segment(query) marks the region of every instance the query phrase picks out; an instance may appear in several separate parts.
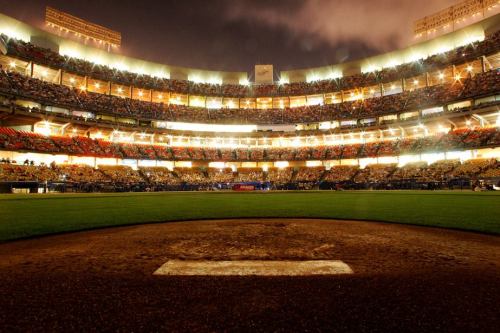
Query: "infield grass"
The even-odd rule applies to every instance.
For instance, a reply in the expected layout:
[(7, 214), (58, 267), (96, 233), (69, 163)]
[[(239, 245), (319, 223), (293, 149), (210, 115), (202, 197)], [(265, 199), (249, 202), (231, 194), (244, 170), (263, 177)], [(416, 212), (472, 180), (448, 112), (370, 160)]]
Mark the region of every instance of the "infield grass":
[(224, 192), (218, 193), (192, 192), (138, 193), (86, 194), (0, 195), (0, 241), (64, 232), (140, 223), (204, 219), (270, 217), (328, 218), (381, 221), (451, 228), (500, 234), (500, 193), (485, 193), (442, 191), (431, 192), (417, 191), (348, 191), (344, 192), (312, 191), (310, 192), (290, 192), (244, 193)]

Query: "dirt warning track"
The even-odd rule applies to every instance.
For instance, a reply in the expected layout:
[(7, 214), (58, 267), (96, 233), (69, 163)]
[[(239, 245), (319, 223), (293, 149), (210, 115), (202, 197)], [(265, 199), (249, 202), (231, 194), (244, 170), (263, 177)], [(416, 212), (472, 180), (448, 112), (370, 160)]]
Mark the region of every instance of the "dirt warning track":
[[(0, 331), (156, 331), (160, 330), (191, 331), (248, 330), (259, 331), (323, 330), (352, 331), (495, 331), (500, 323), (498, 308), (500, 301), (500, 237), (440, 229), (367, 222), (291, 219), (247, 219), (243, 220), (202, 221), (156, 224), (89, 231), (0, 244)], [(274, 262), (280, 263), (278, 269), (287, 271), (280, 262), (293, 264), (342, 262), (349, 270), (349, 274), (306, 275), (303, 266), (295, 276), (267, 276), (257, 273), (267, 269)], [(163, 266), (175, 263), (196, 272), (201, 261), (208, 263), (211, 270), (227, 267), (238, 268), (244, 263), (251, 275), (226, 276), (168, 275), (153, 274)]]

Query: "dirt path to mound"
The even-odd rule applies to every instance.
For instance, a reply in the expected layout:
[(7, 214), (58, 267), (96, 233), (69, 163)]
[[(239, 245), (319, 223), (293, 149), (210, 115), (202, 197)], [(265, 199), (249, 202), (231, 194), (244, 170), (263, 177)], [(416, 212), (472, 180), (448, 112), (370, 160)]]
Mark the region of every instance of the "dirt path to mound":
[[(294, 219), (199, 221), (135, 226), (76, 233), (1, 244), (0, 251), (0, 331), (154, 331), (163, 330), (186, 331), (218, 331), (222, 330), (283, 331), (312, 330), (359, 331), (496, 331), (500, 324), (498, 309), (500, 302), (500, 237), (446, 230), (381, 223)], [(354, 273), (349, 275), (276, 277), (237, 276), (157, 276), (152, 273), (171, 259), (194, 260), (341, 260), (350, 266)]]

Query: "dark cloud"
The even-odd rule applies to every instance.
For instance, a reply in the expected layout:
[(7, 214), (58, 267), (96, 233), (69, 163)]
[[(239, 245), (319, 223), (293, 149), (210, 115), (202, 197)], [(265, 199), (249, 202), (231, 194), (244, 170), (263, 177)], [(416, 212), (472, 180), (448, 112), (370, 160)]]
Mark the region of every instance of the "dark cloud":
[(255, 63), (272, 63), (281, 70), (324, 65), (351, 60), (398, 48), (411, 43), (411, 28), (413, 20), (453, 4), (455, 0), (422, 0), (416, 1), (394, 0), (189, 0), (176, 1), (88, 0), (75, 1), (61, 0), (42, 1), (38, 0), (26, 0), (20, 1), (0, 0), (2, 12), (33, 24), (42, 24), (46, 4), (122, 32), (123, 36), (122, 52), (128, 55), (174, 65), (212, 69), (250, 71)]
[(246, 20), (257, 21), (274, 28), (283, 28), (290, 32), (292, 36), (300, 40), (305, 37), (313, 39), (309, 43), (316, 45), (323, 43), (335, 46), (341, 43), (354, 41), (361, 42), (375, 50), (386, 51), (405, 46), (412, 42), (412, 22), (417, 19), (453, 4), (457, 0), (421, 0), (417, 1), (385, 0), (370, 1), (362, 0), (313, 0), (301, 1), (299, 6), (294, 0), (294, 5), (287, 10), (275, 5), (274, 2), (264, 2), (268, 5), (255, 6), (254, 1), (244, 0), (234, 2), (226, 8), (226, 18), (237, 21)]

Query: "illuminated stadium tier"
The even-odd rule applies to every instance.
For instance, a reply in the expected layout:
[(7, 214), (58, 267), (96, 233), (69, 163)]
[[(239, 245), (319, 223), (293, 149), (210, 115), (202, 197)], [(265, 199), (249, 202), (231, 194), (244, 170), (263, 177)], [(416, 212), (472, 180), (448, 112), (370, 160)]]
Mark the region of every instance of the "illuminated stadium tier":
[[(251, 84), (247, 81), (243, 84), (212, 84), (163, 78), (137, 74), (104, 66), (87, 61), (60, 55), (50, 50), (3, 36), (7, 42), (9, 59), (3, 58), (4, 66), (14, 62), (19, 70), (27, 75), (77, 88), (124, 97), (155, 101), (155, 95), (162, 93), (165, 97), (162, 102), (185, 104), (190, 102), (188, 96), (205, 101), (204, 106), (211, 107), (207, 97), (235, 97), (239, 100), (232, 100), (235, 106), (242, 105), (240, 98), (261, 97), (261, 101), (250, 99), (251, 104), (266, 104), (265, 98), (280, 96), (284, 98), (276, 101), (283, 101), (287, 106), (298, 102), (289, 100), (295, 96), (311, 95), (310, 98), (318, 98), (317, 94), (324, 95), (323, 98), (336, 98), (340, 101), (352, 99), (351, 92), (362, 94), (364, 98), (393, 93), (398, 90), (403, 91), (405, 84), (410, 87), (415, 80), (420, 80), (418, 87), (427, 86), (437, 79), (431, 74), (444, 75), (439, 81), (448, 82), (449, 78), (464, 72), (464, 68), (454, 68), (450, 66), (459, 66), (472, 67), (471, 71), (478, 72), (497, 67), (499, 61), (498, 57), (500, 34), (497, 32), (487, 36), (481, 41), (476, 41), (446, 52), (431, 56), (421, 61), (413, 61), (407, 64), (396, 65), (380, 70), (371, 70), (361, 74), (345, 76), (339, 74), (331, 78), (288, 83), (282, 80), (276, 84)], [(394, 83), (398, 89), (390, 88)], [(178, 94), (171, 97), (170, 93)], [(143, 91), (139, 97), (139, 91)], [(97, 82), (100, 86), (96, 87)]]
[[(498, 52), (498, 25), (500, 17), (497, 13), (500, 7), (495, 5), (479, 22), (471, 22), (448, 34), (389, 53), (343, 64), (281, 72), (275, 84), (251, 84), (248, 73), (213, 71), (175, 67), (167, 65), (156, 64), (107, 52), (87, 46), (44, 32), (8, 17), (0, 14), (4, 22), (0, 24), (0, 32), (4, 32), (3, 39), (7, 46), (7, 54), (19, 60), (27, 73), (39, 75), (37, 68), (31, 68), (30, 62), (47, 68), (47, 79), (52, 79), (50, 69), (57, 71), (61, 70), (58, 81), (65, 82), (64, 75), (71, 76), (81, 85), (80, 81), (97, 80), (123, 86), (122, 97), (135, 98), (133, 90), (143, 90), (144, 94), (140, 99), (144, 99), (158, 91), (201, 97), (263, 98), (280, 96), (284, 97), (347, 92), (354, 89), (366, 88), (369, 92), (373, 87), (376, 93), (387, 91), (383, 84), (400, 81), (440, 70), (444, 67), (478, 61), (477, 67), (490, 67), (492, 59), (483, 59)], [(106, 91), (103, 84), (104, 93), (113, 93), (112, 87)], [(45, 47), (51, 45), (50, 49)]]
[(358, 143), (352, 138), (350, 144), (348, 138), (344, 144), (328, 145), (327, 139), (321, 143), (316, 138), (301, 144), (296, 143), (295, 139), (289, 140), (290, 146), (273, 147), (271, 141), (268, 145), (252, 146), (245, 142), (234, 143), (229, 147), (217, 148), (218, 143), (216, 138), (211, 146), (207, 142), (206, 146), (186, 146), (178, 145), (170, 138), (166, 138), (165, 144), (124, 143), (88, 138), (69, 133), (65, 136), (47, 136), (30, 132), (18, 131), (11, 128), (0, 128), (0, 147), (6, 150), (15, 151), (28, 151), (44, 153), (107, 158), (142, 160), (199, 161), (217, 162), (244, 161), (287, 161), (330, 160), (369, 158), (404, 155), (454, 151), (460, 151), (469, 149), (492, 148), (500, 146), (500, 129), (496, 127), (478, 128), (464, 128), (451, 131), (441, 127), (438, 134), (430, 135), (425, 134), (426, 128), (422, 127), (421, 133), (405, 138), (392, 138), (384, 141), (379, 138), (370, 140), (360, 139), (367, 142)]
[[(98, 60), (92, 62), (28, 42), (2, 35), (7, 46), (6, 55), (0, 56), (0, 63), (6, 72), (1, 78), (1, 94), (15, 104), (27, 107), (33, 112), (68, 118), (75, 121), (81, 119), (135, 128), (200, 132), (209, 127), (203, 124), (251, 125), (253, 127), (214, 128), (213, 132), (238, 132), (296, 130), (327, 130), (350, 127), (371, 127), (473, 108), (481, 104), (494, 102), (500, 87), (497, 69), (500, 68), (500, 15), (498, 14), (447, 35), (384, 55), (392, 66), (379, 66), (383, 61), (377, 56), (347, 65), (343, 71), (325, 79), (325, 75), (314, 75), (314, 79), (308, 79), (305, 70), (283, 72), (281, 81), (275, 84), (256, 85), (247, 81), (236, 84), (223, 81), (216, 84), (204, 83), (189, 79), (191, 72), (187, 71), (187, 80), (137, 73), (103, 64)], [(66, 44), (64, 39), (42, 32), (42, 36), (63, 48)], [(125, 62), (131, 59), (106, 52), (107, 61)], [(86, 51), (95, 51), (95, 59), (101, 59), (101, 51), (86, 47)], [(41, 33), (27, 26), (28, 34), (32, 35)], [(286, 129), (263, 125), (289, 125)], [(320, 69), (310, 68), (309, 73), (321, 73)], [(288, 84), (284, 76), (296, 78)], [(366, 63), (373, 64), (367, 71)]]
[[(481, 73), (473, 73), (472, 69), (462, 74), (456, 74), (445, 83), (437, 81), (435, 85), (424, 87), (418, 87), (418, 80), (414, 80), (411, 86), (398, 93), (365, 99), (353, 93), (351, 101), (324, 103), (293, 108), (281, 107), (268, 109), (252, 108), (222, 108), (214, 109), (150, 102), (96, 93), (47, 82), (42, 80), (28, 77), (10, 70), (1, 74), (0, 79), (2, 96), (19, 100), (18, 105), (28, 105), (38, 110), (50, 110), (52, 106), (58, 111), (54, 114), (78, 115), (85, 111), (85, 118), (109, 120), (118, 120), (114, 117), (122, 118), (122, 123), (141, 125), (141, 120), (149, 121), (149, 126), (160, 128), (166, 126), (163, 122), (151, 122), (155, 120), (178, 122), (203, 123), (260, 124), (293, 124), (347, 120), (347, 125), (373, 125), (409, 117), (415, 112), (421, 114), (451, 111), (457, 107), (472, 106), (471, 99), (495, 96), (500, 90), (500, 74), (496, 69)], [(442, 74), (436, 74), (437, 78)]]

